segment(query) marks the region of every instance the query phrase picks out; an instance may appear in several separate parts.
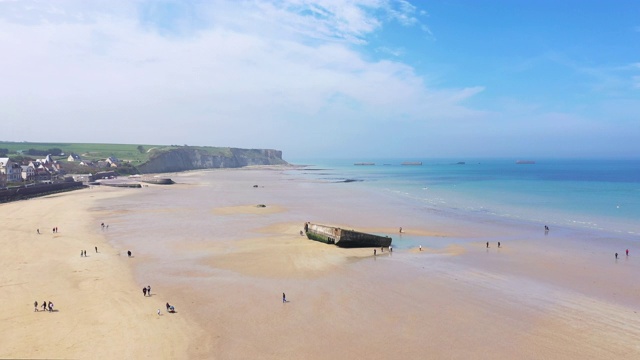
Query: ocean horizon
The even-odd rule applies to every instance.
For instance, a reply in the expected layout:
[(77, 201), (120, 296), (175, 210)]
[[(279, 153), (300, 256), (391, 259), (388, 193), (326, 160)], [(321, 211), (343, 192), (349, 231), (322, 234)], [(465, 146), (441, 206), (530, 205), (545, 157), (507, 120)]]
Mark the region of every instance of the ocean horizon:
[[(637, 241), (640, 234), (640, 226), (637, 221), (640, 217), (640, 160), (578, 160), (536, 159), (534, 164), (518, 164), (515, 159), (412, 159), (294, 159), (289, 163), (306, 165), (289, 173), (306, 178), (349, 186), (361, 187), (392, 196), (406, 203), (408, 207), (418, 208), (438, 215), (471, 219), (480, 222), (512, 223), (517, 222), (535, 225), (597, 232), (599, 237), (613, 236)], [(403, 162), (418, 162), (422, 165), (402, 165)], [(372, 163), (376, 165), (354, 165), (357, 163)]]

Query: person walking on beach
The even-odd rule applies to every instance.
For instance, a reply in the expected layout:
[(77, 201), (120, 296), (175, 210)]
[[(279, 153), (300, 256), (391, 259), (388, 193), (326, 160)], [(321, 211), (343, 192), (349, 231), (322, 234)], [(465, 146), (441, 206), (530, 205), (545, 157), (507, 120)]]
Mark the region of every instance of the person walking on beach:
[(81, 258), (83, 255), (83, 250), (81, 250)]
[(48, 305), (49, 311), (49, 312), (53, 312), (53, 303), (51, 302), (50, 301)]
[(40, 232), (38, 228), (37, 230), (37, 234), (40, 234)]
[(498, 248), (502, 247), (501, 246), (501, 244), (499, 241), (498, 243)]
[(288, 302), (286, 300), (286, 296), (284, 292), (283, 292), (282, 296), (283, 302), (284, 303)]
[(616, 261), (618, 258), (618, 254), (616, 251), (615, 256)]
[(98, 253), (98, 250), (96, 245), (95, 248), (95, 252)]
[(402, 233), (403, 231), (402, 227), (399, 228), (399, 233)]
[(422, 251), (422, 247), (423, 246), (419, 245), (419, 251)]
[(376, 249), (374, 249), (374, 256), (376, 256)]
[(37, 299), (34, 303), (34, 311), (36, 312), (40, 311), (38, 309), (38, 304)]
[(147, 296), (147, 288), (145, 287), (144, 286), (142, 292), (143, 290), (143, 296)]
[(151, 287), (149, 286), (147, 286), (147, 292), (148, 296), (151, 296)]
[(486, 248), (489, 248), (489, 242), (486, 242)]
[(44, 301), (42, 305), (43, 311), (46, 311), (47, 305), (47, 301)]
[(626, 249), (626, 256), (629, 256), (629, 249)]
[(128, 257), (131, 257), (132, 255), (131, 251), (127, 251)]

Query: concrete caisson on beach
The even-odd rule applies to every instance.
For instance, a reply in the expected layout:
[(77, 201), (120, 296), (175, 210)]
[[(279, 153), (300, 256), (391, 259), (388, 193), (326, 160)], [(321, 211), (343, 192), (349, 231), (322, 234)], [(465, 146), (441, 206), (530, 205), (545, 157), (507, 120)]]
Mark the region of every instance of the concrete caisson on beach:
[(347, 230), (335, 227), (309, 223), (305, 223), (304, 229), (308, 239), (323, 242), (329, 244), (334, 244), (340, 247), (350, 248), (367, 247), (387, 247), (391, 245), (392, 241), (390, 237), (364, 233), (352, 230)]

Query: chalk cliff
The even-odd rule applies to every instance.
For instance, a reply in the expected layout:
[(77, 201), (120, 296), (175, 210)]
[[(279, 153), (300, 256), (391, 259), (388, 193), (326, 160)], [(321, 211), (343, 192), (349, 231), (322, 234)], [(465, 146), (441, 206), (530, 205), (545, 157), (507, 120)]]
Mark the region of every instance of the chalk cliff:
[(138, 166), (137, 169), (142, 173), (157, 173), (176, 172), (190, 170), (220, 168), (236, 168), (254, 165), (277, 165), (288, 164), (282, 158), (282, 151), (266, 149), (213, 148), (195, 147), (181, 147), (156, 151), (152, 153), (148, 161)]

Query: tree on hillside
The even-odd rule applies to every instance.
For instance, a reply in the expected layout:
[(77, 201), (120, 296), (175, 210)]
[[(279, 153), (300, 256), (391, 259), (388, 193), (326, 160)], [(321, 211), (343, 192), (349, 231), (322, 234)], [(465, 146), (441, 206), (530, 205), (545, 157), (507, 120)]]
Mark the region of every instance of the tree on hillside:
[(140, 144), (137, 148), (137, 149), (141, 154), (145, 152), (144, 147), (141, 145)]
[(116, 171), (119, 175), (128, 175), (139, 174), (139, 173), (138, 169), (129, 162), (122, 162), (124, 163), (120, 164)]
[(17, 163), (25, 164), (31, 161), (33, 161), (36, 159), (27, 156), (18, 155), (10, 157), (10, 160), (16, 163)]
[(34, 156), (47, 156), (45, 155), (59, 156), (62, 154), (62, 150), (58, 148), (51, 148), (47, 150), (42, 150), (36, 149), (30, 148), (32, 149), (28, 149), (26, 153), (29, 155)]

